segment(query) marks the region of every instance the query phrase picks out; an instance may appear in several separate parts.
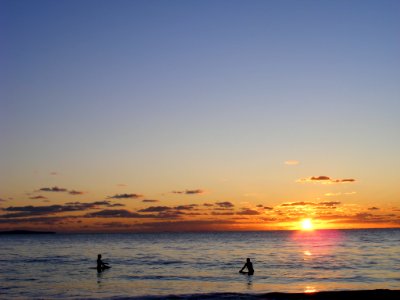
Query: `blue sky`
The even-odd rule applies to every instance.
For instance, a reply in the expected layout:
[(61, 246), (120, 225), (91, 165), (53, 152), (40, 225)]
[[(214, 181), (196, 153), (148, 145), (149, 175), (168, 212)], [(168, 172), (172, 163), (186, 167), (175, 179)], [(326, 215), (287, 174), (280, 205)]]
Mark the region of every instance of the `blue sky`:
[[(400, 3), (396, 1), (0, 1), (0, 94), (1, 182), (2, 198), (14, 198), (17, 203), (26, 201), (21, 193), (45, 184), (78, 185), (99, 197), (107, 192), (107, 184), (127, 183), (134, 188), (156, 196), (169, 189), (202, 187), (213, 191), (213, 197), (230, 198), (249, 193), (261, 194), (270, 203), (298, 195), (303, 199), (320, 192), (286, 188), (298, 178), (317, 175), (360, 178), (365, 184), (365, 194), (356, 201), (370, 203), (378, 199), (399, 204), (395, 184), (400, 179), (399, 136), (400, 121), (399, 54)], [(301, 168), (289, 172), (281, 166), (288, 159), (300, 160)], [(56, 179), (48, 175), (51, 171), (65, 175)]]

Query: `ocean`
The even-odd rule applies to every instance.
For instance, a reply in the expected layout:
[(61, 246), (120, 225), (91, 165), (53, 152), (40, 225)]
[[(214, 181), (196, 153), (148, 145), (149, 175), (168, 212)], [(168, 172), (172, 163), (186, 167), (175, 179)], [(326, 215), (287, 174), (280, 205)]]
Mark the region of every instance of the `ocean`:
[[(82, 234), (6, 235), (0, 235), (0, 299), (38, 299), (60, 299), (119, 298), (179, 295), (239, 293), (252, 294), (274, 292), (302, 292), (377, 289), (400, 289), (400, 229), (369, 229), (365, 230), (325, 230), (305, 232), (291, 231), (192, 233), (164, 233)], [(238, 274), (247, 257), (252, 260), (256, 273), (252, 276)], [(102, 259), (110, 264), (112, 268), (100, 273), (95, 269), (97, 254), (102, 254)]]

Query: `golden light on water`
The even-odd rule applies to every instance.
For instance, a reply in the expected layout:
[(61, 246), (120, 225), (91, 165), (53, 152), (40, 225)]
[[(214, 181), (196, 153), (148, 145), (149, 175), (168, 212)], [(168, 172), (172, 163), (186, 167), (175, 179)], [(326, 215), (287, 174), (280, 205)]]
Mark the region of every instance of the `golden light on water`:
[(305, 219), (304, 218), (301, 222), (301, 229), (304, 230), (308, 231), (313, 230), (313, 224), (311, 219), (309, 218)]

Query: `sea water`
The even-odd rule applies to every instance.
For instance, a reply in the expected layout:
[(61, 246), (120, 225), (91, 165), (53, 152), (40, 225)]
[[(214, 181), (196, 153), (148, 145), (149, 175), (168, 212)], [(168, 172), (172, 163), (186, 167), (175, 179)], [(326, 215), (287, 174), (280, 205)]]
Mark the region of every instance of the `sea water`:
[[(66, 298), (117, 298), (208, 293), (237, 293), (300, 292), (371, 289), (400, 289), (400, 229), (371, 229), (367, 230), (325, 230), (305, 232), (294, 231), (238, 232), (210, 233), (162, 233), (86, 234), (0, 235), (0, 298), (38, 298), (43, 299)], [(247, 257), (252, 260), (256, 273), (252, 276), (238, 274)], [(103, 260), (111, 264), (112, 268), (100, 273), (95, 269), (97, 254), (102, 254)]]

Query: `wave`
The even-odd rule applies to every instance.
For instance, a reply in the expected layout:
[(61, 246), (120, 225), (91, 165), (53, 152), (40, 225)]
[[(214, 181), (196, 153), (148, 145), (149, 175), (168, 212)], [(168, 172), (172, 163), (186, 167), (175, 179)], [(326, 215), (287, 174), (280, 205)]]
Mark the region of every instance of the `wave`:
[(132, 280), (167, 280), (172, 281), (176, 280), (181, 281), (206, 281), (215, 282), (219, 281), (226, 282), (231, 278), (225, 277), (218, 276), (220, 277), (212, 276), (185, 276), (163, 275), (123, 275), (125, 276), (120, 276), (119, 279)]

